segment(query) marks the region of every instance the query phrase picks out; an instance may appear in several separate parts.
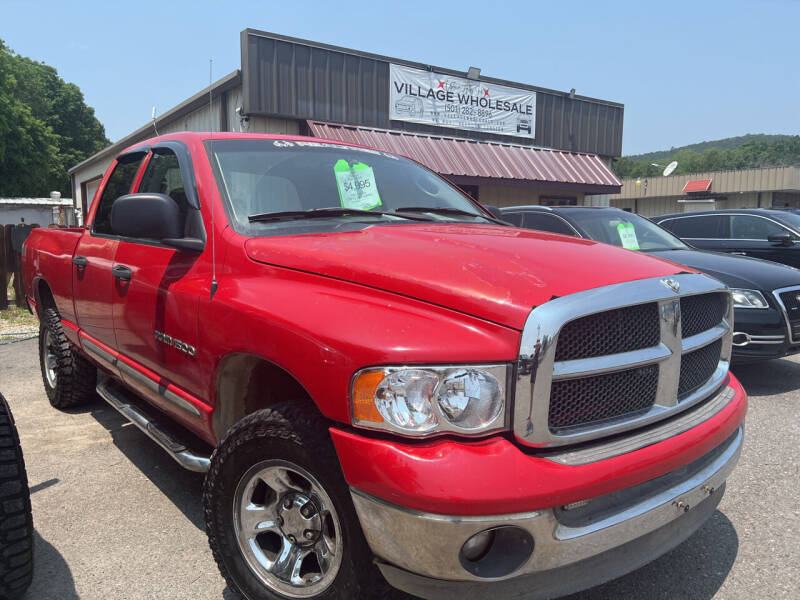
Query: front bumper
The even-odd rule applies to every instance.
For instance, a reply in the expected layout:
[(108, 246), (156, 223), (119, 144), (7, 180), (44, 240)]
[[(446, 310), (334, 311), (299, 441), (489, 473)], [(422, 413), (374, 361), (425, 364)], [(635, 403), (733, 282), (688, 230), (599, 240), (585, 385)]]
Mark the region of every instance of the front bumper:
[(765, 309), (740, 309), (735, 309), (734, 318), (733, 350), (732, 359), (738, 362), (745, 362), (778, 358), (800, 352), (800, 345), (791, 344), (785, 319), (781, 312), (773, 308)]
[[(471, 597), (544, 598), (571, 593), (607, 581), (637, 568), (673, 548), (694, 532), (713, 512), (720, 499), (728, 476), (739, 458), (744, 430), (740, 427), (721, 444), (695, 461), (661, 477), (592, 500), (573, 512), (556, 507), (523, 513), (489, 516), (450, 516), (423, 512), (400, 507), (353, 489), (352, 496), (365, 535), (384, 575), (393, 586), (424, 598), (440, 599)], [(460, 552), (465, 541), (475, 534), (490, 529), (509, 526), (522, 529), (533, 537), (533, 552), (516, 570), (501, 577), (482, 577), (464, 568)], [(503, 548), (489, 550), (502, 554)]]

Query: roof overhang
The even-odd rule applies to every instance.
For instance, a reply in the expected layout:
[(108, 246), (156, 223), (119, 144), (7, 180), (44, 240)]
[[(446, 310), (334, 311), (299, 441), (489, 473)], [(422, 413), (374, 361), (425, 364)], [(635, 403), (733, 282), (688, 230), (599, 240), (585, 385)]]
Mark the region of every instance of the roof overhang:
[(480, 184), (533, 186), (550, 189), (572, 189), (598, 194), (619, 192), (622, 184), (605, 163), (596, 155), (466, 139), (343, 125), (318, 121), (307, 121), (310, 133), (316, 137), (372, 147), (413, 159), (457, 184)]
[(683, 193), (690, 193), (707, 192), (711, 189), (712, 179), (698, 179), (696, 180), (691, 180), (686, 183), (683, 189)]

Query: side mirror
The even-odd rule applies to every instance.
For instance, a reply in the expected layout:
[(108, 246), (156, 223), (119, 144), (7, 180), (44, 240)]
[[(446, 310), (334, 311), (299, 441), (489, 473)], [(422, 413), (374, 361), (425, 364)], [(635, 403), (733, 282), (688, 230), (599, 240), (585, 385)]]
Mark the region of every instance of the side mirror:
[(168, 195), (157, 193), (136, 193), (121, 196), (113, 202), (111, 212), (111, 229), (115, 234), (125, 237), (161, 240), (168, 238), (183, 238), (183, 221), (178, 204)]
[(184, 237), (184, 218), (176, 201), (168, 195), (157, 193), (136, 193), (122, 196), (113, 201), (111, 212), (111, 228), (114, 233), (124, 237), (154, 239), (173, 247), (202, 253), (205, 246), (204, 239)]
[(787, 234), (775, 234), (773, 235), (769, 235), (767, 239), (769, 242), (783, 246), (793, 246), (794, 244), (791, 235)]

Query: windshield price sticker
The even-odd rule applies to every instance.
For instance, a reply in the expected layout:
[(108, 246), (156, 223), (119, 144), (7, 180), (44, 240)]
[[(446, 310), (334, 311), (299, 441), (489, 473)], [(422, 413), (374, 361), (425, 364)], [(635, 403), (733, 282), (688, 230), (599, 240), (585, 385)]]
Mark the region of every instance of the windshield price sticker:
[(633, 223), (628, 222), (624, 223), (621, 223), (616, 227), (621, 241), (622, 247), (626, 249), (639, 250), (639, 246), (635, 230)]
[(370, 166), (360, 162), (350, 165), (345, 159), (339, 159), (334, 167), (338, 190), (342, 207), (363, 210), (369, 210), (382, 204), (377, 188), (373, 170)]

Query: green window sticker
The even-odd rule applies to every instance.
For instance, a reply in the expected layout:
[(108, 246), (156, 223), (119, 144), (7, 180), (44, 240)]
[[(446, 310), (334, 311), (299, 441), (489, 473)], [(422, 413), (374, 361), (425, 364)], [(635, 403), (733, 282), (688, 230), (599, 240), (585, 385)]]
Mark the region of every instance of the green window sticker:
[(627, 222), (618, 224), (617, 229), (623, 249), (639, 250), (639, 246), (635, 230), (633, 223)]
[(336, 162), (334, 170), (342, 208), (349, 208), (361, 210), (369, 210), (382, 204), (378, 191), (373, 170), (370, 166), (360, 162), (350, 165), (345, 159), (341, 159)]

